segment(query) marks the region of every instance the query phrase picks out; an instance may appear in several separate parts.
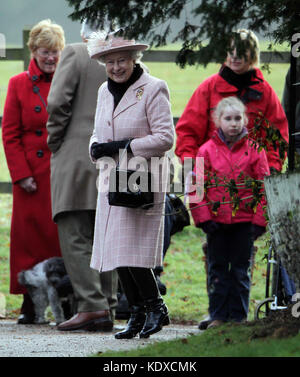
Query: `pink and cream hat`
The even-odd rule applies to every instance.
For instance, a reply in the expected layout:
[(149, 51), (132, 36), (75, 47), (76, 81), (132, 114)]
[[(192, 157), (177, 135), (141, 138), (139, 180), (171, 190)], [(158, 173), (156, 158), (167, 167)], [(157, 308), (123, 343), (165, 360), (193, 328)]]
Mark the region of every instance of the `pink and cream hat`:
[(146, 44), (136, 43), (134, 39), (129, 40), (122, 37), (116, 35), (117, 32), (112, 33), (108, 34), (99, 31), (91, 34), (90, 38), (88, 40), (87, 46), (88, 52), (91, 58), (97, 59), (102, 56), (112, 53), (120, 51), (129, 50), (134, 50), (141, 51), (146, 50), (149, 46)]

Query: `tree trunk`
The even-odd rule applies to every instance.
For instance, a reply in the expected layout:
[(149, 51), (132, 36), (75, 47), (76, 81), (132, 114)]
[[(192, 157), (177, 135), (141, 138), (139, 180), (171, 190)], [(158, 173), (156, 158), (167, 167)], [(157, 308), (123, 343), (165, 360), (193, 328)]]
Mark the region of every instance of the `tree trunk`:
[(265, 189), (268, 205), (269, 229), (271, 237), (271, 242), (281, 259), (283, 267), (285, 267), (290, 277), (294, 282), (298, 293), (300, 290), (300, 217), (300, 172), (284, 174), (273, 176), (265, 177)]

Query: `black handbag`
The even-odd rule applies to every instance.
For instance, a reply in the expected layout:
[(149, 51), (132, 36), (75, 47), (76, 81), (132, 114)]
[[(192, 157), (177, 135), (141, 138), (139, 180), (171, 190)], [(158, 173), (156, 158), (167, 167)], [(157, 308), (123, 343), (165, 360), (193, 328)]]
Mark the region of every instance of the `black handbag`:
[(170, 202), (174, 214), (172, 216), (173, 220), (172, 222), (171, 235), (172, 235), (183, 230), (184, 227), (190, 225), (190, 217), (187, 209), (181, 199), (174, 194), (167, 194), (167, 198)]
[[(116, 167), (111, 170), (110, 174), (108, 200), (110, 206), (119, 206), (133, 208), (139, 208), (148, 209), (154, 206), (154, 194), (151, 190), (151, 186), (153, 177), (151, 172), (120, 169), (119, 165), (120, 161), (119, 161)], [(120, 159), (121, 160), (130, 143), (130, 140), (125, 147), (124, 151)]]

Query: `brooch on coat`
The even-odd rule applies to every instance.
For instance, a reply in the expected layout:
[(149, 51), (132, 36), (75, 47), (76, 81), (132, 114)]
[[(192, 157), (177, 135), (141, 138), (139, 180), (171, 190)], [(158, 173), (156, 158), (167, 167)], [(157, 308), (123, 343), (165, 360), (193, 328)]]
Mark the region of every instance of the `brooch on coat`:
[(139, 88), (136, 92), (136, 98), (139, 100), (141, 100), (141, 98), (144, 92), (144, 88)]

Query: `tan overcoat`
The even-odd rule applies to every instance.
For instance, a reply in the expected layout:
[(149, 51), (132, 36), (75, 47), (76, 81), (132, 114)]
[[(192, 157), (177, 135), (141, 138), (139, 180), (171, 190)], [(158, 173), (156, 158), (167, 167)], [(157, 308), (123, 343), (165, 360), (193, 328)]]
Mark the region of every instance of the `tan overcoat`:
[[(99, 89), (94, 131), (90, 141), (90, 145), (94, 142), (105, 142), (133, 138), (131, 145), (132, 155), (127, 156), (128, 163), (127, 167), (134, 168), (130, 164), (130, 157), (141, 157), (147, 159), (147, 164), (151, 166), (150, 162), (152, 157), (162, 158), (168, 150), (172, 147), (174, 138), (174, 128), (169, 99), (169, 93), (166, 83), (145, 73), (127, 90), (115, 110), (113, 98), (105, 82)], [(162, 255), (164, 224), (164, 201), (166, 188), (165, 184), (160, 185), (160, 190), (154, 194), (155, 205), (149, 210), (110, 206), (107, 199), (109, 171), (112, 165), (105, 165), (100, 159), (96, 162), (99, 169), (99, 187), (93, 249), (91, 267), (100, 271), (107, 271), (122, 266), (133, 266), (151, 268), (162, 264)], [(162, 174), (155, 174), (155, 179), (162, 178)], [(117, 155), (114, 160), (119, 160)]]
[(85, 43), (78, 43), (66, 46), (62, 53), (60, 61), (54, 75), (48, 99), (48, 108), (49, 118), (47, 123), (48, 137), (48, 146), (52, 152), (51, 161), (51, 190), (53, 219), (59, 213), (72, 210), (86, 210), (95, 209), (97, 198), (96, 178), (98, 173), (94, 165), (90, 163), (89, 155), (87, 149), (90, 137), (93, 131), (98, 89), (106, 79), (105, 68), (89, 57)]

